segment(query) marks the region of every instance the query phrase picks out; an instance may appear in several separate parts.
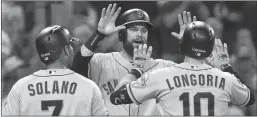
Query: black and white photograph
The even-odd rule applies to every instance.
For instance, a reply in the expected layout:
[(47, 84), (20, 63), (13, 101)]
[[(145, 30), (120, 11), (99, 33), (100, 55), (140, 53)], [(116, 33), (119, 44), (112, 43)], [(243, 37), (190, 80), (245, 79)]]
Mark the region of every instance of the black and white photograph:
[(126, 116), (257, 116), (257, 72), (257, 60), (256, 56), (257, 42), (257, 1), (171, 1), (167, 0), (143, 1), (106, 1), (66, 0), (62, 1), (52, 0), (27, 1), (1, 0), (1, 116)]

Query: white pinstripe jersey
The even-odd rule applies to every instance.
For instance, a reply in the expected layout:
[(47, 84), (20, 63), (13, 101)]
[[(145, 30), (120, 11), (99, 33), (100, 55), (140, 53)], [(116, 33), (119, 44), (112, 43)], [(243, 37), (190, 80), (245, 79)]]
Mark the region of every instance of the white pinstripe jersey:
[[(115, 88), (119, 82), (121, 78), (122, 78), (129, 73), (129, 72), (133, 67), (131, 63), (124, 58), (123, 58), (119, 52), (114, 52), (110, 53), (105, 53), (107, 54), (98, 53), (94, 54), (93, 58), (91, 59), (90, 64), (89, 78), (96, 82), (96, 83), (99, 87), (103, 95), (105, 101), (106, 107), (107, 107), (110, 114), (111, 115), (157, 115), (159, 114), (157, 110), (156, 104), (156, 100), (155, 99), (147, 101), (139, 106), (135, 105), (136, 104), (120, 105), (113, 105), (110, 101), (110, 94), (114, 92)], [(153, 60), (152, 58), (152, 63), (154, 64), (153, 68), (150, 71), (157, 69), (166, 67), (174, 65), (175, 63), (170, 61), (160, 60), (161, 59)]]
[(205, 64), (195, 65), (184, 62), (184, 63), (175, 65), (171, 67), (167, 68), (159, 69), (150, 73), (127, 85), (127, 88), (129, 95), (133, 102), (139, 104), (149, 99), (153, 98), (158, 100), (158, 108), (161, 115), (192, 115), (190, 116), (199, 115), (226, 115), (228, 111), (228, 103), (231, 102), (239, 106), (245, 106), (249, 100), (250, 93), (248, 88), (243, 84), (233, 75), (227, 72), (223, 72), (218, 69)]
[(19, 80), (12, 88), (9, 94), (3, 107), (3, 115), (56, 115), (54, 116), (61, 115), (108, 115), (108, 111), (104, 104), (100, 90), (94, 82), (68, 69), (49, 69), (47, 70), (40, 70), (30, 75)]

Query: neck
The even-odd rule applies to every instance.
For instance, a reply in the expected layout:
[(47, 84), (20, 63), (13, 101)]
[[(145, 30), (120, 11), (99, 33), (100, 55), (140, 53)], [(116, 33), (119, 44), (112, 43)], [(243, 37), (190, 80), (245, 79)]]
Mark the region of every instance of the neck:
[(193, 64), (203, 64), (204, 62), (204, 60), (196, 59), (186, 56), (185, 55), (184, 62), (185, 62)]
[(124, 47), (120, 53), (124, 58), (130, 62), (133, 62), (133, 57), (128, 54), (125, 50)]
[(49, 69), (66, 69), (67, 67), (59, 62), (57, 61), (46, 65), (46, 68)]

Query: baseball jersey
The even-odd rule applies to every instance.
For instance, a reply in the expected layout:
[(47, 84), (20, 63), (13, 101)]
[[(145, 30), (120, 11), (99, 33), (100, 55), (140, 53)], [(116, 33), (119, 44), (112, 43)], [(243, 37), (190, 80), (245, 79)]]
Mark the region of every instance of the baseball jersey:
[[(95, 53), (92, 58), (89, 64), (90, 68), (89, 69), (89, 78), (96, 82), (100, 89), (104, 98), (106, 107), (107, 107), (110, 115), (159, 115), (156, 105), (156, 100), (154, 99), (147, 101), (142, 104), (138, 106), (134, 104), (120, 105), (113, 105), (110, 101), (110, 94), (113, 93), (116, 87), (121, 79), (122, 78), (129, 73), (133, 66), (129, 61), (122, 57), (120, 53), (118, 52), (113, 52), (111, 53)], [(153, 66), (149, 71), (174, 65), (174, 62), (163, 60), (157, 59), (155, 60), (151, 59), (152, 66)]]
[(96, 84), (92, 81), (68, 69), (49, 69), (45, 70), (40, 70), (30, 75), (19, 80), (12, 88), (4, 104), (3, 108), (3, 115), (51, 115), (55, 116), (62, 115), (108, 115), (108, 111), (104, 104), (104, 101), (101, 94), (100, 90)]
[(234, 104), (239, 106), (243, 106), (247, 104), (249, 100), (250, 96), (250, 92), (248, 88), (243, 84), (233, 75), (227, 72), (223, 72), (218, 69), (205, 64), (196, 65), (184, 62), (185, 63), (178, 64), (171, 67), (167, 68), (160, 69), (147, 74), (140, 78), (136, 81), (134, 81), (126, 86), (128, 91), (129, 96), (134, 103), (139, 104), (149, 99), (155, 98), (158, 102), (158, 108), (161, 115), (175, 115), (184, 116), (188, 115), (192, 116), (209, 115), (226, 115), (228, 111), (228, 103), (232, 102)]

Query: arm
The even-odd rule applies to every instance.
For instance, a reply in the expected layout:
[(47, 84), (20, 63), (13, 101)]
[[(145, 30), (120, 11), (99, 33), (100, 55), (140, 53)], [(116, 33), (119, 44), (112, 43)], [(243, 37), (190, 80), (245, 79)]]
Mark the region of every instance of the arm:
[[(228, 72), (234, 75), (239, 81), (240, 82), (234, 82), (233, 86), (232, 91), (233, 92), (236, 94), (240, 94), (241, 93), (243, 97), (243, 93), (246, 92), (248, 93), (248, 91), (249, 90), (249, 100), (245, 106), (248, 106), (254, 104), (255, 100), (255, 97), (252, 91), (249, 87), (249, 86), (244, 87), (245, 84), (242, 79), (238, 74), (239, 73), (235, 72), (229, 63), (230, 61), (227, 48), (227, 44), (225, 42), (223, 45), (220, 39), (215, 39), (215, 43), (214, 47), (213, 56), (209, 58), (207, 58), (207, 63), (214, 67), (218, 68), (223, 71), (226, 72)], [(242, 81), (243, 85), (240, 85)], [(236, 95), (235, 97), (241, 97)], [(234, 87), (235, 90), (233, 90)], [(246, 90), (247, 90), (247, 91), (243, 91)], [(239, 99), (234, 99), (237, 100)], [(246, 98), (248, 98), (247, 96)]]
[(19, 115), (19, 106), (20, 108), (19, 101), (20, 103), (18, 95), (15, 89), (16, 85), (14, 85), (7, 97), (7, 98), (3, 105), (3, 115), (17, 115), (15, 116)]
[(121, 8), (118, 8), (116, 11), (116, 4), (112, 5), (113, 4), (109, 4), (107, 11), (104, 7), (102, 11), (100, 20), (98, 24), (98, 28), (88, 40), (82, 46), (80, 50), (81, 51), (78, 51), (74, 57), (72, 66), (72, 70), (84, 76), (88, 77), (88, 76), (87, 72), (85, 73), (89, 68), (88, 64), (92, 58), (95, 51), (98, 45), (99, 45), (106, 35), (109, 35), (119, 30), (124, 29), (125, 29), (125, 26), (119, 26), (115, 27), (115, 23), (116, 19), (120, 12)]
[[(160, 75), (162, 71), (155, 70), (157, 71), (146, 74), (139, 78), (137, 80), (125, 85), (124, 85), (116, 91), (110, 95), (110, 100), (112, 104), (117, 105), (134, 103), (138, 105), (144, 102), (144, 101), (158, 97), (160, 89), (160, 84), (158, 81), (159, 79), (154, 78)], [(136, 77), (135, 75), (134, 77)]]
[(245, 106), (249, 106), (255, 103), (255, 97), (251, 88), (243, 82), (242, 78), (238, 75), (238, 73), (234, 71), (230, 64), (226, 64), (224, 65), (223, 65), (222, 69), (224, 72), (228, 72), (234, 75), (239, 81), (240, 82), (245, 85), (246, 85), (246, 86), (249, 90), (250, 95), (249, 100)]

